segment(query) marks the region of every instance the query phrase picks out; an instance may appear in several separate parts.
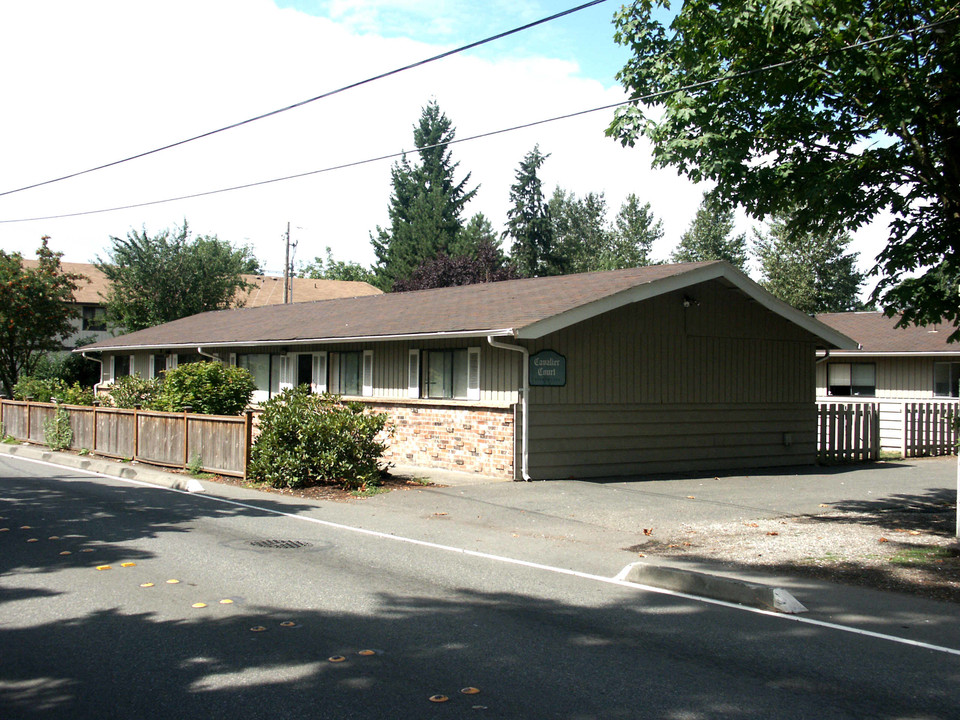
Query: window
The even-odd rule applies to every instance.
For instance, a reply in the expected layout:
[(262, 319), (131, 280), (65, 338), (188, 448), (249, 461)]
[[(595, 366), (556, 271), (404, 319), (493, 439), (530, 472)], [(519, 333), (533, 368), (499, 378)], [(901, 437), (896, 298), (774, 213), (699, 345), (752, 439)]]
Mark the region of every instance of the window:
[(119, 355), (114, 356), (113, 365), (113, 379), (115, 381), (121, 377), (129, 376), (131, 373), (131, 356), (127, 355)]
[(835, 396), (871, 396), (876, 394), (876, 369), (874, 363), (832, 363), (827, 366), (828, 380), (828, 394)]
[(361, 379), (362, 353), (358, 351), (348, 352), (330, 353), (330, 391), (337, 394), (357, 396), (361, 396)]
[(934, 395), (940, 397), (960, 397), (960, 362), (939, 362), (934, 364)]
[(425, 382), (425, 397), (440, 399), (456, 399), (479, 400), (479, 363), (480, 355), (479, 348), (450, 350), (431, 350), (423, 353), (425, 368), (424, 376)]
[(194, 353), (177, 353), (177, 364), (175, 367), (179, 365), (208, 361), (210, 360), (210, 358)]
[(82, 330), (94, 332), (107, 330), (107, 321), (105, 308), (98, 306), (82, 306)]
[(312, 387), (313, 383), (313, 356), (310, 354), (299, 354), (297, 357), (295, 371), (294, 386), (307, 385)]
[(251, 373), (256, 387), (253, 397), (254, 402), (264, 402), (269, 399), (270, 379), (270, 355), (266, 354), (237, 354), (236, 359), (237, 367), (245, 368)]
[(161, 354), (155, 354), (151, 356), (152, 378), (159, 378), (166, 369), (167, 357)]

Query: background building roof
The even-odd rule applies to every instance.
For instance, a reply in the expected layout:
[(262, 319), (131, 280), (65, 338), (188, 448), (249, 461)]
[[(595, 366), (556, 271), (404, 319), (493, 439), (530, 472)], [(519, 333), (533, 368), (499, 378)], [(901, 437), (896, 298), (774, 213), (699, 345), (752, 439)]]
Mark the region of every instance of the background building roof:
[(946, 342), (953, 330), (952, 326), (944, 325), (895, 327), (900, 316), (888, 317), (881, 312), (848, 312), (816, 315), (818, 320), (857, 341), (860, 346), (860, 353), (960, 353), (960, 344)]

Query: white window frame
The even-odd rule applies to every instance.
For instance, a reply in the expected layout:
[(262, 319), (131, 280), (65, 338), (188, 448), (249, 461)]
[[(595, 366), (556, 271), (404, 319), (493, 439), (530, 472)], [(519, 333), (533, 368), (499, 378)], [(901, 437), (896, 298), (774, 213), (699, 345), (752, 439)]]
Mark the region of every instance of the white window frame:
[(480, 401), (480, 380), (481, 374), (480, 369), (480, 363), (481, 351), (480, 347), (470, 347), (468, 350), (467, 375), (467, 399), (471, 401)]
[(135, 355), (130, 354), (111, 355), (110, 362), (110, 373), (111, 377), (108, 384), (113, 384), (117, 381), (116, 366), (116, 361), (117, 357), (128, 357), (129, 371), (126, 376), (131, 376), (135, 375)]
[(279, 356), (280, 361), (279, 366), (279, 381), (278, 385), (280, 393), (293, 387), (293, 375), (292, 368), (294, 364), (291, 361), (291, 356), (287, 354), (283, 354)]
[(417, 399), (420, 398), (421, 371), (420, 366), (420, 349), (410, 349), (408, 353), (408, 390), (407, 394), (409, 398)]

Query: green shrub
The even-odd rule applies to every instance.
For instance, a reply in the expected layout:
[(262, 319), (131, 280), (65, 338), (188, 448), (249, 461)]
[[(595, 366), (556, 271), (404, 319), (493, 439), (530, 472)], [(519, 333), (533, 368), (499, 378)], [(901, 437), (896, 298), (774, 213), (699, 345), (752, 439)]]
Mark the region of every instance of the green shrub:
[(157, 402), (161, 391), (161, 381), (157, 379), (145, 379), (137, 375), (122, 377), (116, 380), (110, 389), (110, 393), (107, 397), (110, 404), (118, 408), (134, 408), (138, 406), (149, 409), (156, 409)]
[(196, 413), (220, 415), (239, 415), (249, 403), (256, 386), (251, 373), (245, 368), (233, 367), (210, 361), (211, 362), (188, 363), (166, 371), (160, 393), (155, 404), (155, 409), (178, 412), (189, 406)]
[(342, 401), (338, 395), (311, 395), (306, 385), (286, 390), (265, 403), (260, 420), (260, 434), (252, 449), (249, 471), (252, 478), (270, 483), (274, 486), (295, 488), (323, 482), (337, 483), (349, 489), (375, 485), (380, 481), (380, 460), (386, 446), (376, 438), (387, 426), (387, 414), (367, 413), (362, 403)]
[(56, 401), (72, 405), (92, 405), (94, 398), (92, 389), (81, 387), (79, 383), (75, 382), (71, 385), (58, 378), (40, 378), (36, 376), (21, 375), (14, 387), (14, 399), (23, 400), (30, 396), (37, 402), (52, 402)]
[(53, 418), (48, 419), (43, 422), (43, 426), (45, 442), (51, 449), (57, 451), (67, 449), (70, 447), (73, 441), (73, 432), (70, 423), (69, 413), (63, 407), (57, 407)]

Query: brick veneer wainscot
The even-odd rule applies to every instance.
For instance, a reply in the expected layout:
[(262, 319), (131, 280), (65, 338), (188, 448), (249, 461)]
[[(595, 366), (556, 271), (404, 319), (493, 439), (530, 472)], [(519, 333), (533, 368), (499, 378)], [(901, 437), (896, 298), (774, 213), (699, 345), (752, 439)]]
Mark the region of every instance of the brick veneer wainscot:
[(399, 465), (408, 465), (446, 469), (512, 479), (514, 475), (514, 416), (512, 408), (495, 408), (457, 405), (383, 402), (363, 399), (372, 412), (386, 413), (395, 429), (384, 458)]

